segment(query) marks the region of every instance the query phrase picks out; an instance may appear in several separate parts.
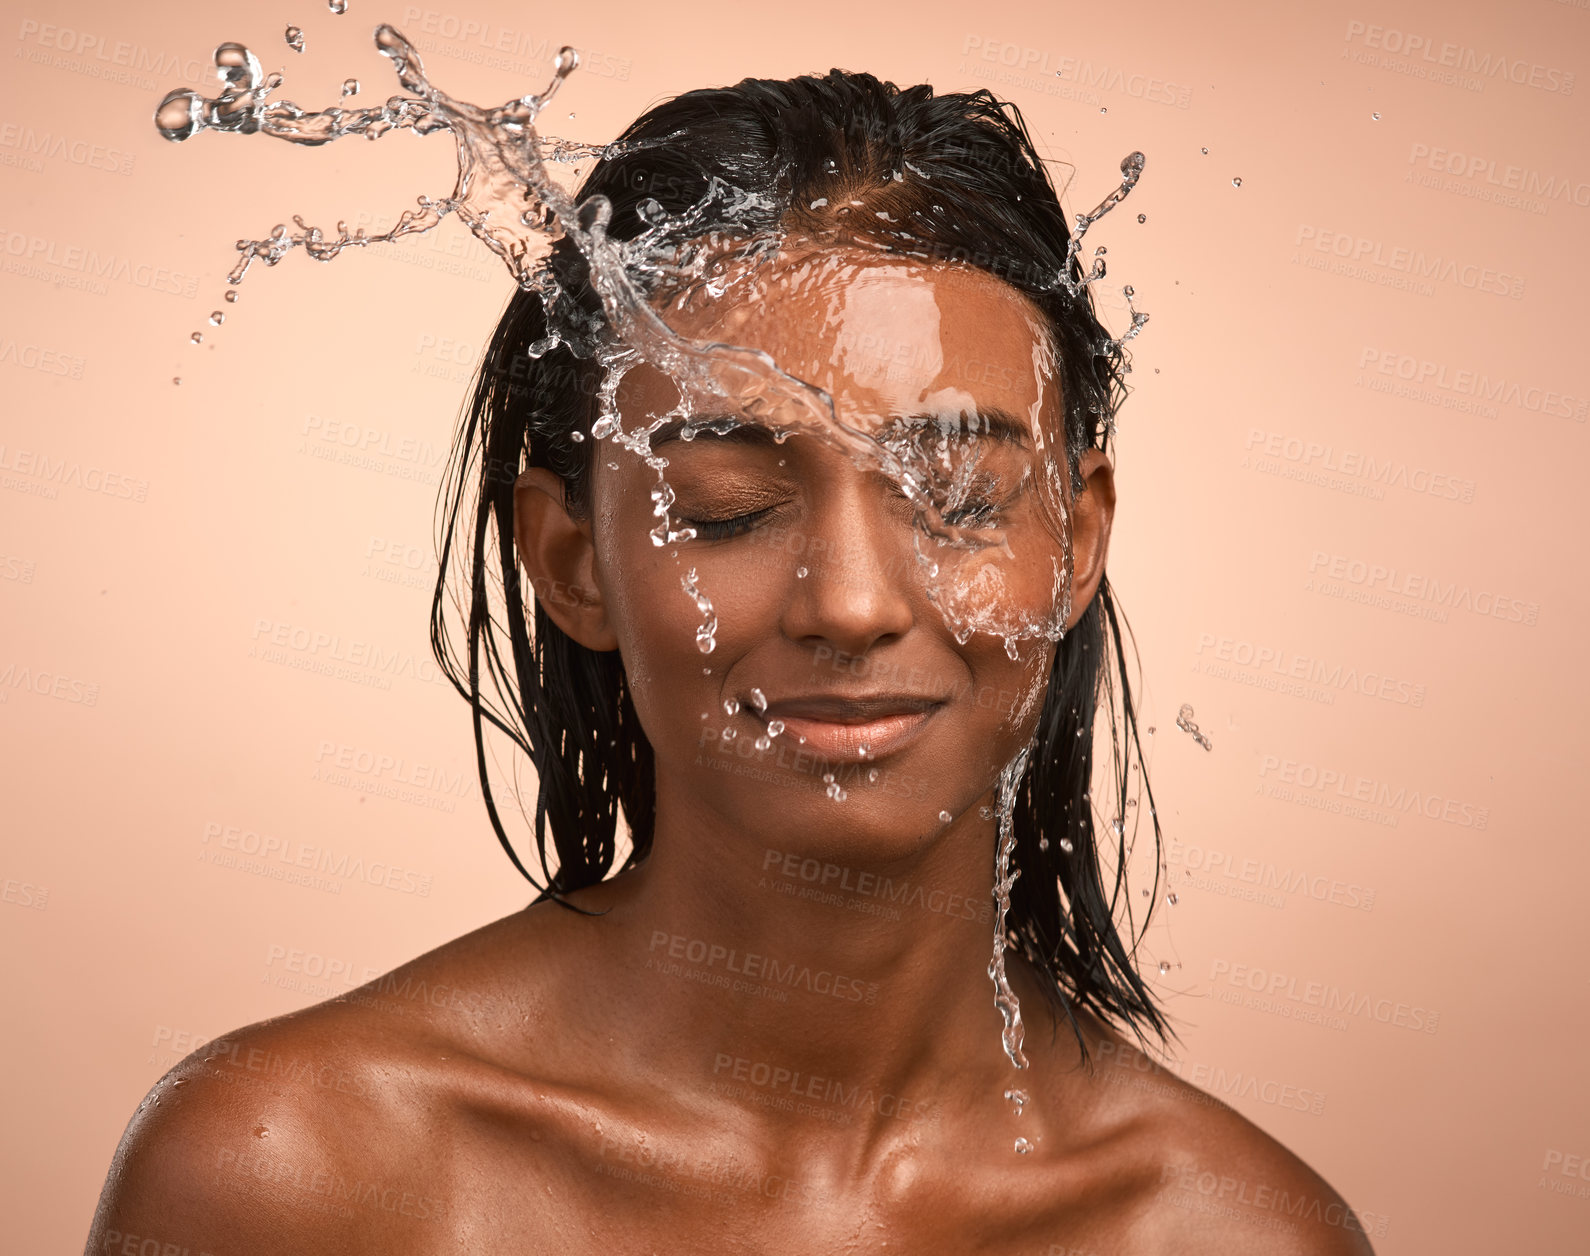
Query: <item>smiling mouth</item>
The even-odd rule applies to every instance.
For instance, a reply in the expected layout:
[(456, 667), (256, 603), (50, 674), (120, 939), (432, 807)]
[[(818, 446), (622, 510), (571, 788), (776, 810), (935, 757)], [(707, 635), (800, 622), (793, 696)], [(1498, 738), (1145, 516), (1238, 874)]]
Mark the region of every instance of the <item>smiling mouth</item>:
[(765, 724), (783, 723), (782, 737), (786, 737), (815, 752), (835, 760), (870, 761), (898, 751), (915, 738), (944, 704), (943, 700), (912, 695), (881, 695), (873, 697), (848, 699), (828, 696), (790, 699), (772, 703), (760, 712), (747, 703), (741, 707)]

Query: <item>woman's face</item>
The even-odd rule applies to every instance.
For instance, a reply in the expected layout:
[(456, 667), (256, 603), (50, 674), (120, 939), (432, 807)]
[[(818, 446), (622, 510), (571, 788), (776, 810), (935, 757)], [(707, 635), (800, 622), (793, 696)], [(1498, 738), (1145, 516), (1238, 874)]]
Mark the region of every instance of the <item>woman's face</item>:
[[(1060, 397), (1039, 312), (1018, 292), (981, 271), (836, 249), (781, 261), (720, 299), (674, 301), (661, 311), (677, 334), (765, 350), (784, 371), (829, 392), (839, 421), (875, 436), (910, 437), (944, 484), (970, 461), (965, 491), (948, 499), (946, 522), (1002, 532), (1002, 544), (971, 550), (944, 545), (913, 526), (914, 509), (896, 482), (811, 434), (778, 441), (724, 398), (715, 408), (745, 425), (682, 440), (671, 423), (651, 439), (673, 492), (672, 527), (694, 527), (696, 538), (660, 548), (654, 541), (656, 472), (628, 450), (604, 440), (594, 451), (590, 520), (571, 523), (529, 472), (520, 489), (519, 544), (533, 580), (558, 564), (588, 596), (546, 602), (552, 616), (586, 646), (620, 649), (638, 715), (656, 754), (660, 798), (681, 797), (757, 834), (758, 842), (813, 854), (904, 855), (988, 797), (999, 771), (1032, 736), (1056, 645), (1034, 625), (1060, 624), (1068, 531), (1075, 561), (1068, 628), (1086, 605), (1101, 575), (1113, 493), (1107, 461), (1092, 451), (1079, 466), (1088, 491), (1073, 499), (1064, 462)], [(645, 428), (678, 409), (681, 390), (661, 371), (640, 365), (625, 375), (617, 395), (626, 433)], [(715, 617), (711, 652), (701, 650), (702, 627)], [(959, 639), (952, 623), (992, 627)], [(684, 586), (691, 576), (711, 615)]]

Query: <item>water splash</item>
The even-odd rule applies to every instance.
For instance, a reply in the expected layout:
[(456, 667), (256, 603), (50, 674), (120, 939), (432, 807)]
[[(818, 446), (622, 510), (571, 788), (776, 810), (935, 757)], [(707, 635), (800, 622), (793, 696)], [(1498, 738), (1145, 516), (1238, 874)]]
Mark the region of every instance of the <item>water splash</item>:
[[(894, 478), (917, 511), (917, 549), (1011, 552), (1002, 530), (952, 523), (966, 479), (936, 480), (927, 456), (840, 421), (825, 390), (787, 374), (763, 351), (677, 336), (643, 297), (637, 275), (721, 296), (731, 285), (712, 250), (693, 244), (774, 205), (715, 179), (703, 199), (684, 213), (669, 215), (654, 200), (641, 206), (647, 229), (628, 242), (606, 236), (612, 205), (602, 196), (576, 201), (552, 171), (594, 158), (616, 157), (646, 144), (595, 146), (538, 135), (533, 123), (580, 60), (571, 47), (558, 53), (547, 89), (488, 109), (457, 100), (430, 83), (416, 50), (393, 26), (381, 25), (374, 38), (406, 92), (367, 109), (347, 106), (349, 79), (340, 104), (315, 111), (276, 97), (283, 77), (264, 74), (257, 57), (241, 43), (217, 47), (214, 64), (223, 89), (213, 100), (185, 87), (169, 92), (156, 111), (156, 126), (170, 141), (186, 140), (204, 129), (264, 135), (296, 144), (318, 145), (351, 135), (374, 140), (396, 131), (452, 134), (458, 153), (457, 185), (447, 197), (418, 197), (387, 232), (325, 231), (294, 215), (295, 230), (279, 223), (264, 239), (238, 241), (241, 258), (227, 280), (238, 285), (256, 260), (272, 267), (297, 248), (324, 262), (351, 247), (367, 247), (430, 231), (453, 215), (502, 260), (519, 286), (541, 294), (551, 325), (561, 292), (544, 264), (556, 240), (568, 239), (585, 259), (604, 314), (601, 331), (562, 324), (529, 350), (534, 358), (563, 343), (586, 347), (606, 371), (594, 437), (619, 440), (656, 470), (654, 543), (662, 547), (694, 539), (693, 528), (675, 528), (665, 462), (650, 453), (649, 435), (668, 418), (690, 419), (726, 396), (752, 421), (773, 427), (780, 437), (800, 431), (842, 448), (859, 465)], [(997, 633), (1014, 660), (1021, 639), (1060, 640), (1069, 612), (1071, 561), (1058, 458), (1048, 457), (1039, 496), (1049, 528), (1067, 546), (1047, 606), (1006, 614), (976, 581), (988, 579), (986, 565), (963, 582), (955, 569), (941, 572), (932, 553), (918, 552), (932, 592), (959, 641), (978, 631)], [(681, 406), (649, 426), (624, 433), (614, 397), (623, 373), (641, 361), (657, 367), (680, 384)], [(1141, 177), (1145, 158), (1135, 151), (1122, 162), (1122, 184), (1089, 214), (1079, 216), (1063, 273), (1055, 279), (1075, 296), (1103, 275), (1103, 249), (1096, 250), (1093, 271), (1078, 282), (1070, 273), (1086, 229), (1121, 202)], [(740, 258), (777, 254), (781, 231), (743, 243)], [(1116, 344), (1134, 337), (1148, 316), (1133, 310), (1132, 325)], [(1034, 370), (1052, 379), (1056, 363), (1043, 360)]]
[(1194, 708), (1189, 704), (1182, 704), (1175, 719), (1178, 727), (1189, 734), (1205, 751), (1212, 751), (1212, 744), (1209, 738), (1199, 730), (1198, 726), (1194, 721)]
[(704, 620), (696, 632), (696, 643), (702, 654), (711, 653), (716, 647), (715, 635), (718, 627), (718, 621), (709, 598), (698, 589), (696, 568), (692, 567), (681, 579), (682, 588), (694, 601)]
[(1015, 843), (1014, 816), (1015, 795), (1027, 766), (1032, 747), (1030, 743), (1001, 771), (997, 788), (998, 841), (993, 892), (997, 904), (992, 955), (987, 972), (995, 987), (995, 1004), (1003, 1019), (1002, 1046), (1015, 1068), (1022, 1069), (1029, 1065), (1022, 1048), (1024, 1034), (1018, 998), (1010, 987), (1006, 971), (1005, 954), (1007, 947), (1006, 920), (1010, 904), (1010, 891), (1021, 870), (1011, 867)]

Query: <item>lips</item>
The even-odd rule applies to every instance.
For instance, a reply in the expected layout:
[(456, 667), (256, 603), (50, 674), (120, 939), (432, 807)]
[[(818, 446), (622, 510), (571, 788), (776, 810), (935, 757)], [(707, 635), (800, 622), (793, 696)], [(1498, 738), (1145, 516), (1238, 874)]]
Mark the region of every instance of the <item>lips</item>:
[(802, 744), (804, 748), (836, 760), (875, 760), (902, 748), (916, 737), (943, 705), (943, 700), (917, 695), (885, 694), (858, 698), (847, 698), (825, 695), (787, 699), (769, 704), (762, 713), (749, 706), (744, 707), (763, 722), (781, 721), (785, 727), (780, 735)]

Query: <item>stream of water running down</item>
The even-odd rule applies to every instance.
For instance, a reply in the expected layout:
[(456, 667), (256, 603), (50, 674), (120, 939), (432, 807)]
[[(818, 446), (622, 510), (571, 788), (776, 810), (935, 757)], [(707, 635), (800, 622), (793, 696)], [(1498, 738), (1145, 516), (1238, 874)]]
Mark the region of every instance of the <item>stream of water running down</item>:
[[(977, 603), (954, 585), (956, 568), (941, 573), (938, 554), (1011, 549), (1000, 531), (948, 523), (948, 505), (965, 492), (969, 471), (935, 477), (930, 456), (913, 443), (883, 439), (841, 419), (827, 391), (785, 372), (765, 351), (719, 343), (701, 343), (675, 333), (645, 298), (638, 276), (663, 272), (674, 282), (699, 282), (711, 272), (710, 249), (658, 260), (664, 245), (683, 237), (705, 238), (748, 209), (768, 209), (765, 200), (715, 179), (705, 199), (683, 215), (647, 217), (648, 230), (625, 242), (606, 233), (612, 206), (600, 195), (577, 201), (553, 171), (624, 153), (642, 145), (592, 145), (539, 135), (533, 124), (580, 61), (574, 48), (561, 49), (546, 90), (485, 108), (456, 99), (432, 85), (414, 48), (394, 27), (382, 24), (373, 37), (405, 92), (373, 107), (345, 107), (359, 83), (347, 78), (339, 104), (312, 111), (280, 98), (281, 72), (266, 74), (256, 54), (238, 42), (221, 44), (213, 56), (221, 90), (214, 99), (182, 87), (165, 95), (154, 121), (164, 138), (182, 142), (204, 130), (263, 135), (299, 145), (318, 145), (354, 135), (373, 141), (395, 131), (453, 136), (459, 169), (453, 193), (440, 199), (422, 196), (384, 232), (349, 231), (343, 222), (331, 236), (295, 217), (297, 231), (279, 224), (265, 238), (238, 240), (239, 260), (228, 277), (227, 303), (256, 261), (272, 267), (297, 248), (318, 260), (432, 231), (449, 215), (457, 218), (504, 263), (514, 282), (556, 311), (562, 294), (546, 262), (556, 241), (567, 238), (584, 257), (605, 318), (601, 333), (565, 321), (529, 349), (536, 358), (563, 344), (600, 361), (605, 373), (591, 439), (613, 441), (656, 471), (654, 545), (674, 547), (693, 539), (694, 530), (674, 528), (665, 460), (652, 453), (649, 437), (670, 418), (686, 419), (685, 440), (693, 437), (692, 416), (720, 411), (725, 397), (749, 420), (773, 427), (779, 440), (796, 433), (814, 436), (895, 480), (916, 509), (916, 554), (932, 598), (961, 644), (977, 631), (1000, 636), (1012, 661), (1021, 640), (1060, 640), (1071, 611), (1070, 527), (1055, 458), (1049, 457), (1040, 489), (1053, 504), (1064, 557), (1054, 563), (1052, 597), (1041, 615)], [(1032, 750), (1029, 744), (1001, 771), (997, 784), (996, 919), (989, 973), (1002, 1021), (1002, 1047), (1016, 1069), (1026, 1069), (1020, 1006), (1005, 974), (1006, 924), (1014, 880), (1014, 801)], [(1077, 260), (1088, 229), (1130, 195), (1145, 167), (1141, 152), (1121, 162), (1122, 183), (1093, 210), (1075, 217), (1064, 267), (1052, 279), (1075, 297), (1106, 276), (1105, 249), (1099, 246), (1085, 275)], [(649, 425), (625, 429), (614, 398), (624, 373), (641, 361), (666, 372), (679, 386), (681, 405)], [(679, 581), (704, 618), (696, 639), (703, 654), (713, 651), (717, 619), (692, 567)], [(1111, 345), (1117, 348), (1137, 335), (1149, 316), (1132, 308), (1129, 287), (1124, 287), (1131, 324)], [(285, 42), (296, 54), (306, 50), (304, 31), (289, 26)], [(1013, 1088), (1004, 1092), (1019, 1117), (1028, 1096)], [(346, 0), (328, 0), (331, 13), (344, 13)], [(219, 327), (227, 315), (218, 308), (208, 321)], [(843, 802), (844, 790), (830, 784), (829, 797)], [(1018, 1138), (1016, 1152), (1031, 1152), (1029, 1140)], [(1021, 714), (1041, 695), (1027, 694)]]

